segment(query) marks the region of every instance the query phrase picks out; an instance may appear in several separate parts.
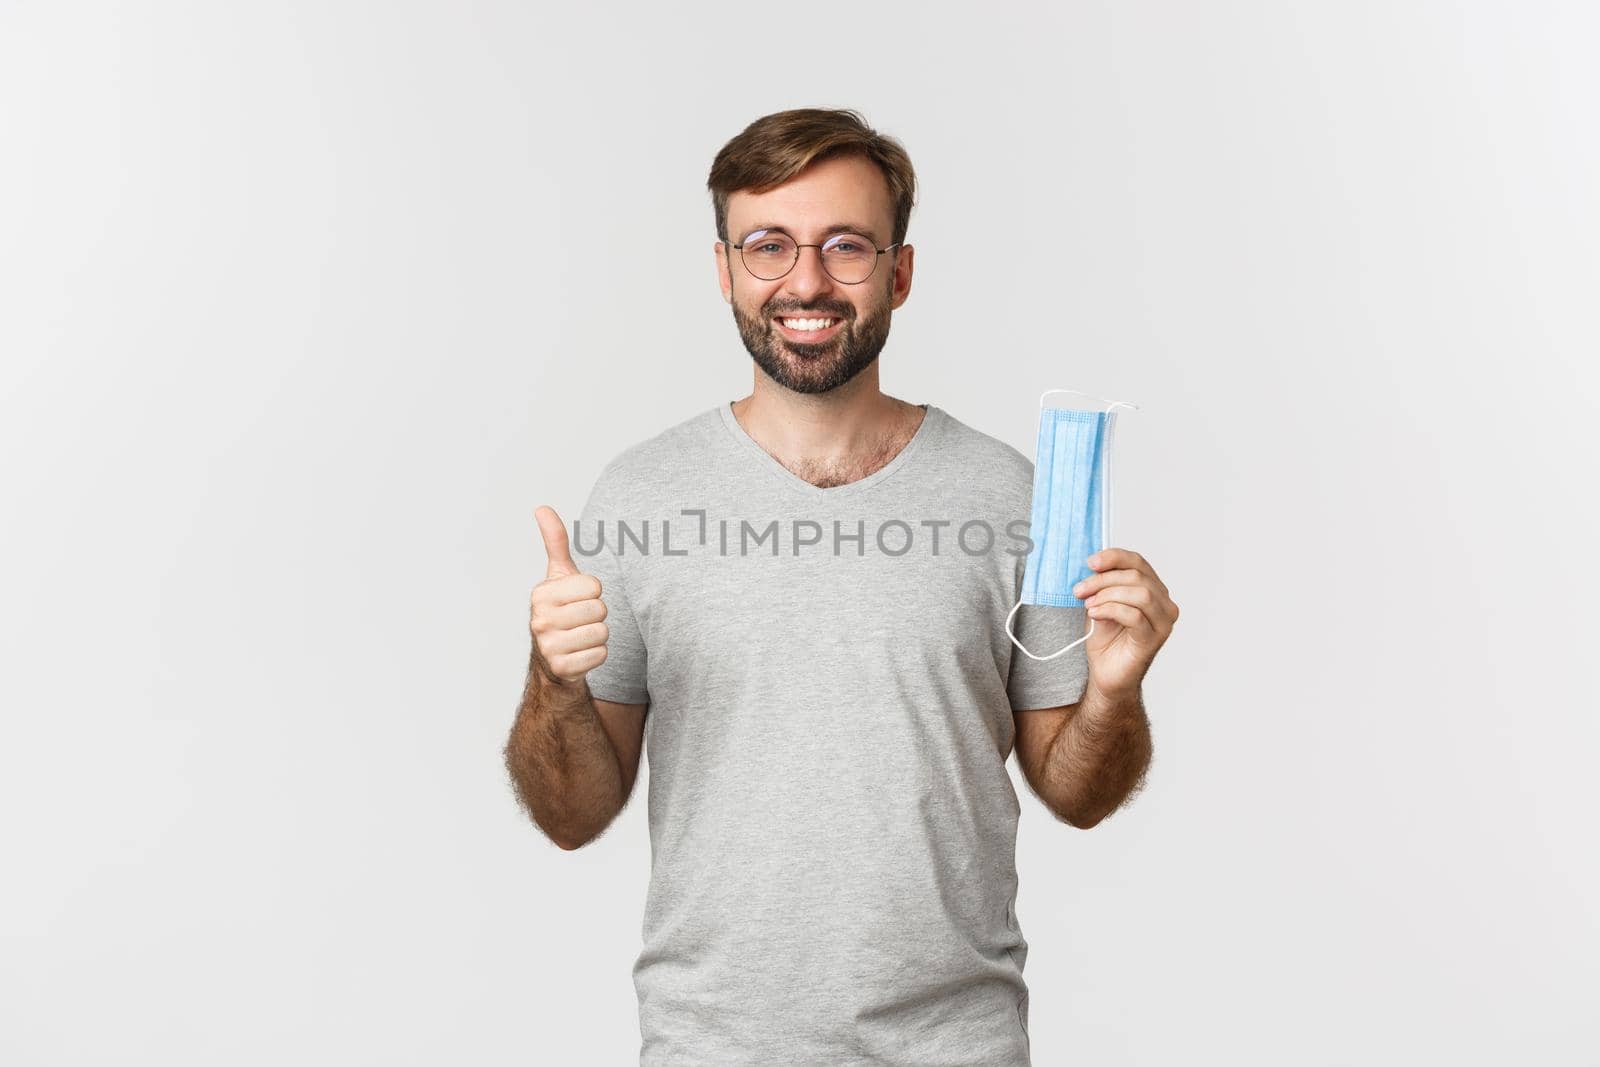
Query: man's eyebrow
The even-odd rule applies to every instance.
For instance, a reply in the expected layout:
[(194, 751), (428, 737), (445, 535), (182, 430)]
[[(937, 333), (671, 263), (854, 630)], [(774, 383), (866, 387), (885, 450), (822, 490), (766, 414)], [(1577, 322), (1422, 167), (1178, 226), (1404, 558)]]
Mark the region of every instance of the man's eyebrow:
[[(877, 246), (878, 239), (871, 228), (852, 223), (835, 223), (824, 228), (821, 232), (821, 236), (829, 236), (841, 233), (854, 233), (866, 237)], [(793, 237), (785, 226), (774, 224), (759, 224), (748, 227), (741, 238), (741, 242), (757, 231), (778, 231)]]

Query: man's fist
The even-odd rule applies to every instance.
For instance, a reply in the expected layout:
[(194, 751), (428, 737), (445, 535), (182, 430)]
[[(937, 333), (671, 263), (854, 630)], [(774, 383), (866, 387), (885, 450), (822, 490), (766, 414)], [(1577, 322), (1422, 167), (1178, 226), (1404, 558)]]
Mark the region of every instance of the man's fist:
[(581, 573), (570, 556), (567, 532), (558, 514), (549, 506), (539, 506), (535, 514), (548, 560), (546, 579), (533, 588), (530, 600), (530, 629), (535, 643), (536, 660), (541, 661), (547, 674), (562, 683), (574, 683), (605, 661), (607, 654), (608, 626), (602, 621), (608, 613), (601, 597), (601, 581), (595, 576)]

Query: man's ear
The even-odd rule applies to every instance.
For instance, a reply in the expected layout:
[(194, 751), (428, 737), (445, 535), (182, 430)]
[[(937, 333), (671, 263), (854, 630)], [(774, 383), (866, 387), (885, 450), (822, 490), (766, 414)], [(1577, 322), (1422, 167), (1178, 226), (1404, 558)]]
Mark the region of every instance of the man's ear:
[(713, 243), (713, 250), (717, 265), (719, 285), (725, 303), (732, 304), (731, 287), (731, 273), (728, 268), (728, 259), (723, 242), (718, 241)]

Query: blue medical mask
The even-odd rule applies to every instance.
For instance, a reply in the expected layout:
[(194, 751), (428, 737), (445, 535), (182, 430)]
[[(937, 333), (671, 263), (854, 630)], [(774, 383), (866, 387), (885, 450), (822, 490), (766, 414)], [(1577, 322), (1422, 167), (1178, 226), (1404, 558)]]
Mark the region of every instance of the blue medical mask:
[[(1137, 405), (1121, 401), (1111, 402), (1072, 390), (1054, 389), (1041, 393), (1030, 531), (1033, 547), (1027, 559), (1020, 598), (1006, 618), (1006, 632), (1016, 646), (1035, 660), (1048, 660), (1068, 651), (1093, 634), (1094, 621), (1091, 617), (1084, 637), (1049, 655), (1037, 655), (1020, 644), (1012, 629), (1012, 619), (1023, 604), (1062, 607), (1083, 607), (1085, 602), (1071, 593), (1076, 583), (1096, 573), (1087, 563), (1087, 558), (1110, 544), (1112, 432), (1119, 406), (1137, 410)], [(1107, 403), (1105, 411), (1043, 406), (1045, 397), (1052, 393), (1073, 393)]]

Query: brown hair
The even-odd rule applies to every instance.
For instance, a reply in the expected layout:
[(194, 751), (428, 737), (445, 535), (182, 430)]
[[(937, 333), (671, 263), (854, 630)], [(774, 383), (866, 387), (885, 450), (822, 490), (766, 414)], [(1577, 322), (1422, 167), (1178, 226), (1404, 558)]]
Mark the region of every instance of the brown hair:
[(859, 113), (850, 109), (799, 108), (770, 114), (751, 123), (716, 154), (707, 184), (712, 196), (717, 236), (726, 242), (727, 202), (734, 191), (764, 192), (790, 179), (813, 162), (845, 155), (861, 155), (877, 165), (886, 178), (893, 208), (893, 225), (890, 244), (903, 243), (916, 193), (916, 179), (909, 156), (899, 142), (870, 128)]

